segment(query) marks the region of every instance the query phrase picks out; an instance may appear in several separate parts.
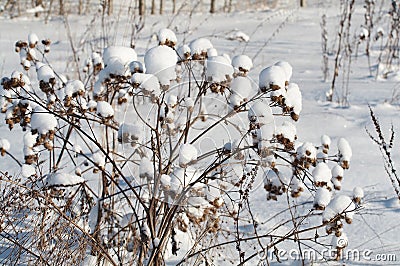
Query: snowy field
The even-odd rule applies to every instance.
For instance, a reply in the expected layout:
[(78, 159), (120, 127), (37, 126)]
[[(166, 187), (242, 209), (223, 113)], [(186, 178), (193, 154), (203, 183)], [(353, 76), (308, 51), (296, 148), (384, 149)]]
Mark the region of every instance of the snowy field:
[[(321, 136), (325, 134), (331, 137), (334, 144), (343, 136), (349, 141), (353, 152), (350, 168), (345, 174), (342, 184), (342, 194), (351, 195), (353, 188), (357, 186), (363, 188), (365, 195), (361, 209), (355, 216), (351, 225), (344, 225), (349, 242), (348, 249), (357, 250), (362, 254), (360, 259), (349, 258), (331, 262), (322, 262), (321, 265), (400, 265), (400, 243), (399, 202), (384, 169), (384, 164), (377, 145), (372, 142), (366, 131), (375, 132), (369, 113), (369, 104), (379, 119), (383, 131), (388, 138), (392, 124), (396, 133), (400, 132), (399, 99), (394, 99), (393, 95), (400, 94), (400, 74), (390, 74), (387, 79), (379, 78), (369, 74), (367, 58), (361, 43), (357, 58), (353, 58), (349, 83), (348, 105), (344, 106), (336, 103), (341, 96), (343, 84), (340, 71), (334, 102), (325, 101), (325, 94), (329, 89), (332, 76), (334, 54), (329, 55), (330, 63), (330, 74), (327, 82), (323, 81), (320, 22), (322, 14), (327, 14), (328, 48), (334, 50), (334, 43), (339, 16), (339, 6), (333, 3), (310, 3), (306, 8), (284, 8), (273, 10), (265, 10), (210, 14), (206, 13), (180, 14), (174, 18), (170, 15), (146, 16), (143, 30), (138, 33), (135, 42), (135, 49), (138, 55), (138, 61), (143, 61), (145, 50), (158, 44), (155, 35), (159, 29), (167, 27), (173, 30), (177, 35), (178, 43), (188, 43), (192, 40), (201, 37), (209, 38), (219, 53), (232, 56), (243, 53), (253, 59), (254, 68), (249, 75), (258, 85), (258, 72), (280, 60), (288, 61), (293, 67), (292, 80), (298, 84), (303, 96), (303, 109), (296, 125), (298, 139), (319, 143)], [(56, 72), (65, 74), (69, 78), (77, 78), (71, 51), (71, 45), (62, 18), (53, 17), (46, 25), (42, 19), (28, 16), (14, 19), (0, 18), (0, 76), (9, 76), (14, 69), (21, 70), (18, 54), (13, 51), (16, 40), (26, 39), (29, 33), (36, 33), (40, 39), (47, 38), (52, 40), (51, 51), (48, 58)], [(68, 16), (71, 33), (71, 39), (78, 53), (80, 68), (92, 52), (91, 47), (99, 46), (103, 41), (110, 44), (129, 46), (131, 39), (131, 26), (134, 21), (121, 12), (119, 20), (107, 20), (105, 32), (101, 30), (100, 21), (93, 22), (92, 17)], [(271, 218), (281, 206), (286, 206), (286, 199), (280, 198), (277, 203), (266, 200), (266, 194), (261, 181), (254, 188), (251, 204), (256, 216), (261, 223)], [(22, 133), (18, 131), (9, 131), (2, 114), (0, 129), (0, 138), (8, 139), (11, 145), (10, 152), (22, 160), (23, 156), (21, 147)], [(17, 175), (21, 169), (8, 156), (0, 158), (0, 169)], [(358, 30), (357, 26), (363, 23), (363, 1), (358, 1), (353, 21), (353, 30)], [(400, 162), (399, 140), (396, 135), (393, 156), (394, 162)], [(379, 55), (379, 42), (373, 42), (371, 55), (373, 63)], [(394, 254), (397, 261), (378, 261), (387, 259)], [(248, 42), (241, 40), (238, 36), (250, 37)], [(35, 70), (29, 70), (29, 76), (35, 76)], [(282, 261), (287, 265), (293, 265), (292, 261)], [(223, 265), (227, 263), (217, 261), (215, 265)], [(289, 249), (289, 246), (278, 246), (282, 249)], [(106, 34), (106, 40), (100, 39)], [(172, 256), (171, 265), (175, 263)]]

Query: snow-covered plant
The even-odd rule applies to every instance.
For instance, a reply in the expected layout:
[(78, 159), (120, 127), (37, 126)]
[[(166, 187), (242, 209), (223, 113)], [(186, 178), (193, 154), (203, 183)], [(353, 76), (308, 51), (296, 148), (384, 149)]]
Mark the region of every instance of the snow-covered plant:
[[(329, 245), (323, 238), (314, 237), (316, 229), (321, 237), (339, 228), (343, 219), (350, 224), (362, 195), (357, 188), (351, 198), (337, 191), (344, 172), (350, 167), (351, 149), (346, 139), (339, 139), (336, 150), (328, 136), (323, 136), (320, 144), (299, 141), (296, 122), (301, 116), (302, 103), (299, 85), (292, 82), (292, 67), (288, 62), (280, 61), (253, 75), (251, 59), (244, 55), (229, 56), (220, 55), (209, 39), (195, 39), (188, 45), (178, 43), (175, 34), (168, 28), (158, 33), (158, 44), (139, 56), (132, 47), (109, 46), (100, 53), (91, 54), (83, 67), (84, 80), (68, 80), (54, 70), (32, 35), (26, 45), (18, 45), (18, 54), (33, 49), (44, 58), (27, 59), (36, 69), (36, 75), (28, 75), (26, 68), (1, 79), (0, 93), (5, 122), (13, 132), (24, 131), (22, 153), (10, 154), (10, 143), (2, 138), (0, 142), (1, 153), (13, 159), (21, 169), (19, 178), (14, 179), (4, 173), (1, 181), (9, 184), (0, 204), (10, 211), (2, 215), (1, 222), (6, 224), (16, 220), (30, 227), (0, 227), (9, 234), (24, 233), (26, 241), (15, 240), (21, 249), (17, 254), (9, 254), (9, 261), (55, 264), (59, 261), (71, 265), (163, 265), (168, 262), (176, 264), (220, 264), (224, 261), (236, 263), (257, 263), (259, 252), (275, 250), (278, 244), (296, 239), (300, 247), (315, 243)], [(259, 212), (252, 207), (261, 183), (268, 193)], [(270, 212), (279, 221), (268, 219), (262, 224), (258, 217)], [(258, 84), (250, 78), (255, 75), (259, 77)], [(16, 195), (22, 200), (13, 200)]]

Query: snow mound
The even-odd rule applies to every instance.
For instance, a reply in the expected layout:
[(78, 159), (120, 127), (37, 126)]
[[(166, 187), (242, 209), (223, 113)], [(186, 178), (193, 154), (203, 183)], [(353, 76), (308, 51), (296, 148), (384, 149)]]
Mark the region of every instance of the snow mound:
[(248, 111), (248, 118), (250, 122), (260, 126), (265, 125), (273, 124), (274, 123), (274, 119), (271, 108), (266, 100), (258, 100), (257, 102), (252, 105)]
[(206, 71), (207, 79), (207, 80), (213, 82), (223, 82), (231, 79), (234, 72), (234, 70), (232, 66), (228, 60), (223, 56), (214, 56), (207, 59)]
[(144, 58), (146, 70), (146, 73), (153, 74), (158, 77), (159, 81), (160, 81), (161, 85), (170, 85), (170, 81), (176, 79), (176, 75), (175, 66), (178, 60), (176, 52), (171, 48), (165, 45), (161, 45), (152, 48), (147, 51)]
[(208, 49), (213, 48), (213, 46), (210, 40), (205, 38), (198, 38), (200, 39), (193, 40), (189, 45), (192, 57), (196, 60), (205, 59)]
[(97, 109), (97, 114), (103, 118), (107, 118), (105, 119), (112, 118), (114, 115), (114, 110), (113, 108), (108, 102), (104, 101), (98, 101), (97, 104), (96, 111)]
[(77, 94), (81, 95), (85, 92), (85, 88), (83, 82), (79, 80), (70, 80), (72, 81), (68, 81), (65, 87), (65, 95), (71, 97), (73, 97), (77, 95)]
[(31, 116), (31, 128), (32, 130), (36, 130), (40, 134), (45, 134), (50, 131), (54, 131), (57, 125), (57, 120), (54, 115), (51, 114), (46, 110), (40, 106), (36, 106), (38, 107), (35, 107)]
[(80, 184), (85, 182), (85, 181), (82, 177), (65, 173), (53, 173), (46, 175), (46, 176), (43, 182), (44, 182), (45, 186), (50, 186), (48, 187), (55, 186), (72, 186)]
[(235, 94), (239, 96), (243, 99), (249, 99), (252, 93), (252, 86), (251, 82), (248, 78), (239, 76), (235, 78), (234, 78), (231, 83), (231, 90), (232, 94)]
[(313, 169), (312, 174), (314, 178), (314, 180), (315, 186), (320, 187), (321, 187), (328, 184), (330, 181), (332, 177), (332, 175), (331, 171), (326, 163), (322, 162), (319, 162), (316, 167)]
[(193, 145), (189, 144), (183, 144), (180, 146), (179, 153), (179, 163), (180, 167), (185, 167), (191, 162), (195, 160), (197, 160), (198, 152), (196, 148)]
[(164, 29), (160, 29), (157, 35), (160, 45), (164, 45), (171, 46), (171, 47), (175, 46), (177, 42), (177, 38), (175, 34), (172, 30), (165, 28)]
[(253, 67), (253, 63), (251, 58), (246, 55), (237, 55), (232, 58), (232, 64), (236, 71), (237, 70), (243, 72), (249, 72)]
[(282, 68), (285, 74), (285, 77), (288, 84), (292, 76), (292, 66), (286, 61), (279, 61), (274, 64), (274, 65)]
[(37, 77), (39, 81), (42, 81), (47, 83), (51, 83), (54, 78), (55, 80), (55, 76), (54, 72), (49, 65), (46, 65), (42, 63), (37, 63), (37, 69), (36, 67)]
[(264, 92), (271, 88), (271, 89), (275, 90), (284, 89), (285, 87), (286, 78), (286, 74), (282, 67), (273, 65), (262, 70), (259, 75), (259, 87), (262, 92)]
[(160, 84), (158, 80), (157, 76), (156, 76), (152, 74), (134, 73), (131, 78), (131, 82), (136, 86), (140, 87), (144, 95), (148, 95), (153, 94), (151, 95), (158, 96), (160, 93)]
[(103, 60), (105, 65), (109, 65), (113, 61), (111, 60), (112, 58), (115, 62), (116, 58), (122, 65), (125, 65), (133, 61), (137, 61), (137, 55), (134, 49), (130, 48), (131, 47), (117, 46), (108, 46), (110, 47), (106, 47), (103, 51)]
[(327, 223), (333, 219), (338, 215), (340, 214), (341, 215), (345, 213), (346, 218), (347, 217), (352, 218), (353, 212), (355, 210), (355, 206), (351, 198), (345, 195), (339, 195), (335, 197), (334, 197), (330, 203), (328, 205), (323, 213), (322, 218), (323, 223)]
[(314, 207), (320, 210), (324, 210), (329, 203), (331, 199), (331, 193), (327, 188), (321, 187), (317, 189), (314, 200)]
[(342, 164), (342, 166), (344, 169), (348, 169), (349, 167), (349, 163), (352, 156), (352, 150), (348, 142), (345, 138), (340, 138), (337, 145), (339, 154), (339, 159)]
[(236, 31), (234, 32), (227, 37), (227, 39), (232, 40), (237, 40), (243, 42), (248, 42), (250, 39), (250, 37), (246, 34), (241, 31)]

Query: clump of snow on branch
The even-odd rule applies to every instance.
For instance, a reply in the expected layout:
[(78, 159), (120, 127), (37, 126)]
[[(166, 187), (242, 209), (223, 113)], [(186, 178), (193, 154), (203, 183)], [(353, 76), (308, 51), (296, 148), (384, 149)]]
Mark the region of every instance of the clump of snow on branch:
[(175, 66), (178, 60), (176, 52), (168, 46), (161, 45), (152, 48), (147, 51), (144, 58), (145, 65), (147, 74), (152, 74), (158, 77), (159, 81), (162, 86), (169, 86), (171, 81), (177, 79), (175, 68)]
[(273, 65), (262, 70), (259, 75), (259, 87), (262, 92), (264, 92), (270, 89), (274, 90), (275, 91), (286, 88), (285, 87), (286, 79), (286, 74), (282, 67)]
[(160, 29), (157, 35), (159, 42), (160, 45), (166, 45), (172, 47), (174, 47), (175, 46), (177, 42), (177, 38), (175, 34), (172, 30), (165, 28), (164, 29)]
[[(109, 46), (104, 49), (103, 54), (103, 61), (105, 65), (109, 65), (112, 61), (117, 60), (124, 66), (129, 63), (137, 60), (137, 55), (134, 49), (130, 48), (131, 47), (117, 46)], [(99, 60), (95, 54), (95, 60)], [(98, 63), (100, 62), (96, 62), (94, 63)]]
[(180, 146), (179, 153), (179, 165), (182, 167), (186, 167), (187, 165), (193, 161), (197, 160), (198, 152), (196, 148), (193, 145), (189, 144), (183, 144)]
[(343, 195), (336, 195), (331, 201), (325, 209), (323, 213), (322, 218), (323, 223), (327, 223), (329, 222), (339, 215), (345, 217), (347, 223), (351, 223), (354, 214), (355, 208), (355, 206), (352, 200), (349, 196)]
[(246, 55), (237, 55), (232, 58), (232, 66), (234, 67), (236, 75), (247, 75), (247, 74), (253, 67), (253, 63), (251, 58)]
[(337, 145), (339, 154), (339, 158), (341, 165), (344, 169), (348, 169), (349, 168), (349, 164), (352, 156), (352, 150), (348, 142), (345, 138), (340, 138)]
[(51, 131), (55, 132), (54, 131), (57, 126), (57, 120), (54, 115), (50, 113), (47, 110), (40, 106), (36, 106), (31, 116), (31, 130), (36, 131), (40, 134), (45, 134)]
[(104, 101), (98, 101), (96, 111), (99, 116), (105, 119), (108, 119), (113, 117), (114, 115), (114, 110), (113, 108), (108, 102)]
[(205, 38), (200, 38), (192, 41), (189, 45), (191, 53), (192, 58), (195, 60), (204, 60), (207, 56), (207, 51), (212, 48), (213, 48), (213, 46), (210, 40)]

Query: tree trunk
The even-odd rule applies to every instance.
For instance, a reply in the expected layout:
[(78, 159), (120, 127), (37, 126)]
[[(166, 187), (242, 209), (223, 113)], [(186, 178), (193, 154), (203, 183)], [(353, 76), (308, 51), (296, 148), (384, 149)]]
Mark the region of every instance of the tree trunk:
[(210, 7), (210, 13), (215, 13), (215, 0), (211, 0)]
[(176, 0), (172, 0), (172, 13), (175, 14), (176, 12)]
[(59, 0), (59, 15), (64, 15), (65, 10), (64, 9), (64, 1), (63, 0)]
[(144, 16), (145, 15), (145, 11), (146, 7), (145, 4), (145, 0), (139, 0), (139, 14), (140, 16)]
[[(44, 7), (43, 6), (43, 0), (35, 0), (35, 7), (40, 6)], [(39, 12), (35, 12), (35, 17), (39, 17), (40, 13)]]
[(163, 0), (160, 0), (160, 5), (159, 14), (163, 14), (164, 2)]
[(155, 0), (152, 0), (151, 5), (151, 14), (154, 15), (155, 13)]
[(306, 0), (300, 0), (300, 7), (305, 7), (306, 5)]
[(113, 0), (107, 0), (107, 14), (110, 15), (113, 13)]
[(232, 0), (229, 0), (228, 9), (229, 14), (232, 10)]
[(79, 0), (78, 13), (80, 15), (82, 15), (83, 11), (83, 0)]

